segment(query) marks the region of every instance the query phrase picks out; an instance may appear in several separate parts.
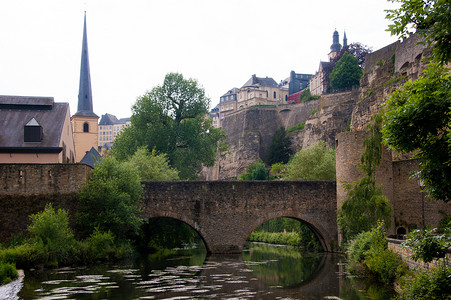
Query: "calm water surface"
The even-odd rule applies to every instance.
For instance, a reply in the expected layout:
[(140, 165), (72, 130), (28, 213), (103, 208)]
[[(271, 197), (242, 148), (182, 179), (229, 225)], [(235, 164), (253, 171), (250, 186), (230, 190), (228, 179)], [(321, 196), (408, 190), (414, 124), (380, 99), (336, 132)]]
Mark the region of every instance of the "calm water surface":
[[(249, 244), (241, 255), (225, 256), (207, 256), (204, 250), (170, 252), (153, 255), (134, 263), (115, 265), (100, 265), (78, 268), (64, 268), (53, 270), (26, 272), (24, 280), (9, 285), (9, 290), (14, 289), (19, 290), (15, 299), (225, 299), (229, 298), (238, 299), (342, 299), (346, 300), (363, 299), (389, 299), (390, 295), (380, 287), (368, 286), (355, 283), (344, 275), (340, 257), (336, 255), (303, 252), (296, 248), (272, 246), (261, 244)], [(0, 289), (0, 299), (5, 299), (5, 289)], [(367, 295), (363, 296), (362, 290), (367, 290)]]

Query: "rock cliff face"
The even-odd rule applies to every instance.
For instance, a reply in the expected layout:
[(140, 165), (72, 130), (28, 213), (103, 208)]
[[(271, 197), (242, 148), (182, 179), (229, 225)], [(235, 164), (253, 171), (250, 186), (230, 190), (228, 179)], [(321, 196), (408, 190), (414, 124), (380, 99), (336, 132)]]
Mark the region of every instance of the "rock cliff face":
[(282, 126), (286, 129), (301, 123), (305, 123), (305, 130), (298, 130), (289, 134), (293, 144), (293, 150), (297, 151), (304, 147), (312, 145), (321, 140), (326, 141), (332, 148), (335, 142), (335, 134), (346, 129), (350, 121), (352, 109), (357, 99), (358, 93), (356, 89), (355, 91), (326, 95), (317, 100), (293, 105), (282, 105), (271, 108), (251, 108), (239, 111), (226, 117), (222, 123), (227, 135), (226, 143), (229, 147), (229, 152), (226, 156), (218, 158), (214, 167), (203, 169), (202, 177), (208, 180), (225, 180), (238, 178), (247, 167), (259, 159), (266, 161), (273, 134)]

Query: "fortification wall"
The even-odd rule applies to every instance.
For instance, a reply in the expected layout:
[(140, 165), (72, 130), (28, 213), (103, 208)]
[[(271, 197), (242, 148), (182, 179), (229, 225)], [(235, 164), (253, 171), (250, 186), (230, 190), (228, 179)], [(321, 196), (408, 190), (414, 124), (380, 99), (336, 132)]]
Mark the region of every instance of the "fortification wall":
[(0, 164), (0, 195), (5, 194), (19, 194), (28, 195), (39, 194), (68, 193), (77, 192), (82, 185), (87, 182), (91, 170), (90, 166), (83, 164)]

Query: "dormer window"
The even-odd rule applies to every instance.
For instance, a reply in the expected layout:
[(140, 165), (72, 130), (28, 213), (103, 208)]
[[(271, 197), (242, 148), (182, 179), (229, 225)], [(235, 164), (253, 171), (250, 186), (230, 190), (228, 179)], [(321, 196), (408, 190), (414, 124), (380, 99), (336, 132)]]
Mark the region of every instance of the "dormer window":
[(32, 118), (24, 127), (24, 142), (41, 142), (43, 137), (43, 132), (42, 128), (35, 118)]

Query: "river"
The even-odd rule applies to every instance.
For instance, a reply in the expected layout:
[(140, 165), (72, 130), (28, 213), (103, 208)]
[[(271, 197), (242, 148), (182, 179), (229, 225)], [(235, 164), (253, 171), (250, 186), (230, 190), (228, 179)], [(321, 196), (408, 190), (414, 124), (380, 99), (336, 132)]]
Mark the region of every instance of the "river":
[[(217, 256), (217, 255), (207, 256), (204, 249), (172, 251), (150, 255), (144, 259), (138, 259), (132, 263), (124, 263), (113, 265), (98, 265), (86, 267), (56, 269), (41, 271), (26, 271), (23, 278), (0, 288), (0, 299), (194, 299), (341, 299), (345, 300), (364, 299), (389, 299), (389, 292), (377, 286), (362, 284), (345, 275), (341, 256), (334, 254), (304, 252), (296, 248), (250, 243), (240, 255)], [(367, 290), (366, 296), (361, 290)]]

